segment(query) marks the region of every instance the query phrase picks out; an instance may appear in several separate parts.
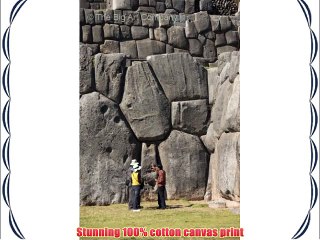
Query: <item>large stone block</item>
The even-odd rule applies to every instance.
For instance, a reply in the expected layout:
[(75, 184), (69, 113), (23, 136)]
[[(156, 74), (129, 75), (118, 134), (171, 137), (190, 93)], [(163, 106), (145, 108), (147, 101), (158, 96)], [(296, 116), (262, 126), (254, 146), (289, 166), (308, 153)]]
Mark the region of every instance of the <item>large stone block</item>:
[(118, 41), (110, 40), (105, 40), (104, 44), (102, 45), (100, 45), (100, 52), (106, 54), (115, 53), (119, 53), (120, 51), (119, 43)]
[(179, 130), (192, 134), (197, 135), (201, 135), (205, 134), (208, 126), (209, 114), (208, 109), (207, 100), (194, 100), (188, 101), (172, 102), (172, 106), (171, 109), (172, 113), (171, 115), (173, 128)]
[(122, 15), (123, 23), (124, 24), (130, 26), (141, 26), (142, 22), (140, 13), (139, 12), (129, 11), (123, 11)]
[(102, 26), (100, 25), (96, 25), (92, 27), (92, 37), (93, 43), (103, 43), (104, 39), (103, 38), (103, 33)]
[(229, 17), (230, 16), (220, 16), (220, 28), (221, 32), (226, 32), (232, 29), (232, 23)]
[(156, 12), (159, 13), (164, 13), (166, 9), (165, 3), (163, 2), (157, 2), (156, 5)]
[(239, 44), (239, 35), (237, 31), (227, 31), (225, 35), (227, 44), (229, 45), (236, 46), (236, 48)]
[(231, 94), (230, 98), (229, 98), (226, 106), (226, 110), (225, 110), (221, 120), (221, 128), (226, 132), (240, 132), (240, 79), (239, 74), (232, 85)]
[(131, 34), (133, 39), (135, 40), (144, 39), (148, 38), (149, 34), (149, 29), (145, 27), (139, 26), (132, 26), (131, 29)]
[(187, 38), (196, 38), (198, 37), (198, 33), (197, 30), (193, 21), (187, 20), (186, 22), (185, 33)]
[(146, 62), (138, 62), (128, 68), (126, 76), (124, 95), (120, 107), (135, 134), (140, 141), (159, 141), (164, 139), (170, 131), (170, 106), (168, 101), (157, 82), (149, 66)]
[(200, 11), (206, 11), (210, 13), (213, 13), (214, 11), (214, 2), (211, 0), (200, 0), (199, 7)]
[(159, 41), (163, 42), (167, 42), (168, 38), (167, 36), (167, 32), (165, 28), (155, 28), (154, 31), (154, 35), (156, 40)]
[(207, 79), (205, 69), (196, 62), (194, 60), (190, 54), (186, 53), (175, 53), (171, 54), (168, 54), (151, 56), (146, 59), (150, 64), (168, 99), (171, 101), (191, 100), (198, 99), (204, 99), (208, 98)]
[(80, 205), (107, 205), (113, 203), (123, 203), (127, 201), (128, 197), (128, 191), (125, 184), (126, 176), (124, 169), (128, 169), (132, 158), (137, 158), (140, 153), (140, 146), (132, 132), (123, 119), (117, 104), (96, 92), (83, 95), (80, 99)]
[(207, 12), (206, 11), (202, 11), (194, 14), (195, 16), (195, 25), (199, 33), (206, 31), (210, 28), (210, 18)]
[(133, 59), (137, 59), (138, 57), (138, 55), (136, 41), (132, 40), (133, 41), (126, 41), (120, 42), (120, 52), (125, 54), (129, 56)]
[(124, 54), (104, 54), (98, 53), (100, 54), (95, 55), (95, 74), (96, 90), (105, 96), (114, 101), (118, 103), (121, 101), (121, 95), (124, 82), (125, 67), (126, 57)]
[(183, 11), (187, 14), (191, 14), (195, 13), (195, 4), (196, 6), (195, 0), (185, 0), (185, 11)]
[(214, 154), (212, 168), (212, 178), (211, 182), (212, 188), (212, 200), (218, 199), (222, 197), (230, 200), (234, 200), (238, 201), (240, 197), (240, 133), (223, 133), (217, 145), (216, 151)]
[(215, 103), (217, 97), (218, 91), (219, 88), (221, 84), (220, 79), (218, 73), (218, 68), (216, 67), (212, 68), (208, 68), (207, 70), (208, 76), (208, 84), (209, 100), (209, 104), (212, 105)]
[(106, 39), (110, 39), (119, 40), (121, 36), (120, 33), (120, 29), (119, 25), (115, 24), (110, 24), (106, 23), (103, 28), (104, 32), (104, 38)]
[(159, 145), (159, 154), (163, 168), (166, 172), (167, 176), (166, 190), (168, 199), (179, 199), (184, 198), (194, 200), (203, 200), (206, 188), (208, 172), (208, 155), (206, 151), (198, 137), (193, 135), (173, 130), (168, 139), (163, 142)]
[(95, 21), (94, 10), (90, 9), (84, 9), (85, 19), (86, 24), (93, 25), (95, 24)]
[(206, 39), (206, 42), (203, 49), (203, 54), (204, 58), (206, 58), (210, 60), (212, 62), (213, 62), (217, 60), (217, 50), (213, 41), (208, 39)]
[(141, 164), (142, 168), (141, 170), (142, 176), (143, 176), (149, 171), (152, 164), (157, 164), (156, 144), (152, 144), (142, 143), (141, 158)]
[(227, 45), (227, 43), (226, 38), (224, 33), (220, 33), (222, 34), (216, 34), (215, 45), (217, 47), (219, 47)]
[(156, 19), (155, 14), (147, 13), (141, 13), (142, 26), (147, 27), (155, 27), (156, 25)]
[(188, 49), (188, 41), (185, 35), (185, 31), (183, 27), (177, 26), (172, 26), (174, 27), (170, 27), (167, 32), (168, 36), (168, 43), (173, 46), (177, 48), (184, 49)]
[(158, 14), (157, 17), (159, 20), (159, 27), (163, 27), (166, 28), (170, 27), (171, 18), (169, 14)]
[(82, 42), (85, 43), (92, 43), (92, 29), (90, 25), (85, 25), (81, 27), (82, 29)]
[(158, 54), (162, 54), (166, 52), (166, 44), (162, 42), (157, 41), (148, 39), (144, 39), (146, 40), (139, 40), (135, 42), (137, 43), (138, 57), (140, 59), (146, 59), (147, 56)]
[(94, 77), (93, 58), (93, 52), (91, 48), (87, 46), (83, 45), (80, 45), (80, 94), (83, 94), (88, 93), (94, 90)]
[(120, 25), (121, 37), (122, 40), (127, 40), (131, 39), (131, 28), (129, 26), (125, 25)]
[(203, 54), (203, 46), (199, 40), (197, 39), (189, 39), (189, 51), (192, 56), (196, 56), (201, 57)]
[(114, 10), (131, 10), (131, 0), (113, 0), (113, 4), (112, 5)]
[(172, 0), (172, 5), (174, 9), (181, 13), (183, 13), (185, 10), (185, 0)]

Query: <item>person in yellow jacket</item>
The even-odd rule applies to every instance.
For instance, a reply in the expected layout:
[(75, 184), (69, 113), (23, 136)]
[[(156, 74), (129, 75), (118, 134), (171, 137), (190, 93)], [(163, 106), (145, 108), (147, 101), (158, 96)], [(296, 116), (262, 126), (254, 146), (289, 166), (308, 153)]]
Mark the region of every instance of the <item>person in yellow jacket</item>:
[(133, 171), (131, 174), (131, 180), (133, 196), (133, 211), (136, 212), (140, 211), (140, 196), (141, 184), (142, 182), (140, 170), (141, 170), (141, 166), (138, 165), (138, 164), (133, 166)]

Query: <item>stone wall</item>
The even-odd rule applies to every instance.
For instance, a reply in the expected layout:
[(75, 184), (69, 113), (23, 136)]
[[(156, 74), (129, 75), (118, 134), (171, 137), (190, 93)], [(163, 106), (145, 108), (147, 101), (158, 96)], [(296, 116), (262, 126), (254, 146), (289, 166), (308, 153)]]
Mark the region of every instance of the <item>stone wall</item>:
[[(169, 199), (176, 199), (213, 200), (221, 198), (238, 201), (240, 197), (239, 188), (239, 170), (240, 166), (239, 141), (240, 124), (239, 115), (239, 37), (239, 16), (226, 16), (210, 15), (207, 10), (189, 14), (179, 14), (171, 15), (124, 10), (126, 1), (117, 0), (117, 8), (113, 3), (106, 10), (80, 9), (80, 172), (80, 205), (105, 205), (113, 203), (125, 203), (128, 199), (128, 189), (125, 183), (128, 178), (129, 165), (132, 159), (136, 159), (142, 164), (144, 174), (151, 163), (162, 164), (167, 174), (167, 195)], [(143, 193), (146, 199), (150, 199), (151, 191)], [(150, 5), (151, 2), (167, 2), (163, 1), (144, 1)], [(125, 17), (116, 18), (117, 14)]]
[[(145, 60), (148, 55), (182, 52), (188, 52), (194, 57), (205, 63), (216, 62), (217, 56), (223, 52), (227, 52), (239, 50), (239, 34), (238, 30), (240, 25), (239, 14), (235, 16), (228, 16), (212, 15), (206, 11), (202, 11), (191, 14), (179, 13), (181, 14), (171, 14), (150, 12), (143, 12), (127, 10), (116, 10), (108, 9), (104, 10), (84, 9), (80, 9), (80, 42), (86, 44), (93, 44), (97, 48), (98, 52), (107, 54), (112, 53), (124, 53), (131, 59)], [(148, 11), (148, 9), (143, 8), (144, 11)]]
[(80, 8), (86, 8), (98, 10), (101, 9), (126, 10), (130, 10), (142, 12), (163, 13), (175, 14), (180, 13), (184, 13), (188, 14), (193, 13), (200, 11), (207, 11), (211, 14), (226, 15), (232, 15), (236, 13), (238, 9), (239, 0), (80, 0)]

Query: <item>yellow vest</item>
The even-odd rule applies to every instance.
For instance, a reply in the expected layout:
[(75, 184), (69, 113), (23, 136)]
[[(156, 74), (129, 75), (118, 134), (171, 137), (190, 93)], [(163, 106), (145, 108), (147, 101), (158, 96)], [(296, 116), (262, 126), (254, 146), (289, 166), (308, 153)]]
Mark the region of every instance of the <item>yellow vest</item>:
[(132, 186), (136, 186), (140, 185), (138, 178), (138, 174), (140, 174), (138, 172), (134, 172), (131, 174), (132, 182)]

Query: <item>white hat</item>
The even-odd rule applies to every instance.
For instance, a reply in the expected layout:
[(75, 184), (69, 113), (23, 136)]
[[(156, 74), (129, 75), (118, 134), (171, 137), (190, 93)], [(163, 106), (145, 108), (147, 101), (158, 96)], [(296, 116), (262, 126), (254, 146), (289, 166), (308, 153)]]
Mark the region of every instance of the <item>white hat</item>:
[(138, 164), (137, 160), (136, 159), (132, 159), (131, 164), (130, 162), (130, 166), (133, 165)]
[(140, 170), (141, 170), (142, 167), (140, 166), (138, 166), (132, 170), (135, 172), (136, 172)]

